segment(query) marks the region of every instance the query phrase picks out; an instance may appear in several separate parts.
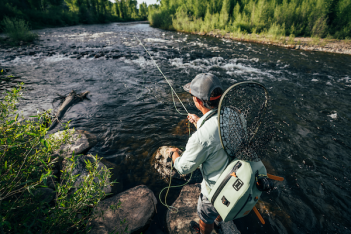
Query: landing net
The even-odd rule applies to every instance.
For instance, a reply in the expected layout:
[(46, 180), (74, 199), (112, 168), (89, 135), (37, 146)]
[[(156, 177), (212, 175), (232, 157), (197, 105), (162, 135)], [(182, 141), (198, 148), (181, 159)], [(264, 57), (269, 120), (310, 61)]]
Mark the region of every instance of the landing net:
[(220, 101), (218, 110), (219, 128), (219, 132), (222, 145), (228, 155), (233, 159), (237, 159), (251, 161), (256, 161), (263, 155), (275, 133), (268, 93), (266, 89), (263, 85), (256, 82), (249, 81), (235, 84), (226, 90)]

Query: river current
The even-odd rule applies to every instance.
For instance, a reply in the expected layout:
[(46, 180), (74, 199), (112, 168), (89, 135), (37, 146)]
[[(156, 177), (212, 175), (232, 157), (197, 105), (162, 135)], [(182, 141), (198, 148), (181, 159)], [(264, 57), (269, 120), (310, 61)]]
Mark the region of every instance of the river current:
[[(58, 94), (67, 95), (72, 89), (78, 92), (90, 91), (90, 101), (83, 101), (73, 106), (66, 114), (63, 121), (70, 121), (70, 127), (86, 130), (98, 136), (99, 142), (89, 153), (96, 154), (118, 165), (125, 190), (143, 183), (153, 190), (157, 198), (160, 190), (167, 185), (157, 174), (150, 163), (153, 154), (160, 146), (169, 145), (184, 147), (188, 138), (184, 124), (185, 117), (175, 112), (169, 86), (135, 38), (136, 35), (144, 44), (170, 81), (190, 112), (200, 115), (193, 103), (190, 95), (182, 91), (182, 86), (192, 80), (197, 73), (208, 72), (218, 75), (225, 89), (237, 82), (251, 80), (262, 83), (268, 90), (272, 98), (272, 105), (277, 132), (275, 140), (271, 144), (273, 149), (263, 160), (269, 173), (284, 177), (284, 181), (275, 183), (276, 188), (270, 194), (264, 193), (258, 206), (267, 224), (262, 226), (253, 212), (234, 222), (242, 233), (351, 233), (351, 195), (350, 191), (351, 149), (351, 56), (345, 55), (293, 50), (266, 45), (247, 43), (156, 29), (146, 24), (115, 24), (89, 25), (38, 30), (41, 41), (31, 48), (11, 50), (0, 50), (0, 66), (8, 68), (17, 77), (14, 81), (1, 83), (0, 89), (5, 90), (22, 80), (26, 85), (19, 108), (25, 116), (35, 114), (37, 110), (52, 109), (52, 101)], [(158, 229), (166, 232), (165, 217), (165, 208), (158, 204), (158, 212), (146, 233), (155, 233)], [(173, 202), (180, 191), (174, 189), (167, 203)]]

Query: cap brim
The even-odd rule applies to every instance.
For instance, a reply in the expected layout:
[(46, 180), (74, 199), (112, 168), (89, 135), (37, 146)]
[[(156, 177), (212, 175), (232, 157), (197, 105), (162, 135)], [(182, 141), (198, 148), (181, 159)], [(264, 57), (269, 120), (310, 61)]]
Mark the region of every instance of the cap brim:
[(184, 90), (190, 93), (190, 88), (191, 82), (190, 82), (185, 85), (183, 87)]

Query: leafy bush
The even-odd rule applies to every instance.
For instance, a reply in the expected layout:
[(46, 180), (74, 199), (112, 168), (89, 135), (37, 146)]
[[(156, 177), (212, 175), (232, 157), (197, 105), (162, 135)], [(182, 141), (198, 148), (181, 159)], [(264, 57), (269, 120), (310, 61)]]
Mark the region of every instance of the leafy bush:
[(172, 15), (171, 15), (169, 10), (168, 10), (157, 9), (150, 12), (149, 13), (148, 19), (150, 23), (151, 26), (158, 27), (165, 29), (172, 29)]
[[(21, 95), (22, 86), (13, 89), (1, 97), (0, 110), (0, 233), (74, 233), (85, 232), (86, 225), (91, 217), (92, 209), (100, 200), (106, 196), (102, 189), (110, 185), (109, 181), (110, 173), (106, 167), (98, 168), (98, 161), (97, 156), (91, 161), (85, 162), (88, 173), (80, 184), (78, 188), (73, 187), (79, 175), (73, 175), (72, 173), (80, 156), (75, 155), (65, 159), (68, 163), (58, 172), (60, 157), (53, 153), (58, 151), (61, 145), (67, 143), (70, 139), (72, 131), (65, 130), (61, 138), (46, 136), (47, 128), (52, 123), (47, 112), (33, 116), (34, 120), (21, 119), (17, 111), (16, 104)], [(54, 198), (52, 202), (40, 193), (44, 191), (49, 191), (49, 198), (54, 192)], [(48, 189), (49, 181), (54, 185), (55, 191)]]
[(38, 35), (30, 31), (29, 28), (28, 23), (24, 20), (15, 18), (11, 19), (7, 17), (5, 17), (1, 23), (3, 27), (3, 31), (14, 41), (17, 42), (21, 41), (26, 42), (31, 42), (35, 40), (38, 36)]

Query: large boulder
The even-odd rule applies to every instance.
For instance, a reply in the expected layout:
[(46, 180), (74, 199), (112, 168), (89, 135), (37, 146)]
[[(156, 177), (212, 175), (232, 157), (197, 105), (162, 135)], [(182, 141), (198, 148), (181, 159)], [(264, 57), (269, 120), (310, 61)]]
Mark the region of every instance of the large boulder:
[[(82, 154), (86, 154), (92, 147), (96, 145), (97, 141), (97, 137), (94, 135), (86, 131), (80, 130), (68, 129), (69, 133), (73, 135), (69, 138), (69, 143), (62, 145), (59, 150), (55, 151), (54, 154), (59, 156), (62, 158), (72, 157), (73, 151), (75, 155)], [(62, 139), (64, 135), (64, 131), (60, 131), (50, 136), (51, 137), (58, 140), (58, 139)]]
[[(74, 176), (78, 175), (75, 180), (74, 185), (75, 189), (71, 192), (75, 192), (89, 174), (89, 172), (87, 168), (86, 167), (86, 162), (90, 161), (90, 163), (94, 164), (96, 163), (96, 159), (91, 155), (78, 155), (80, 156), (75, 156), (73, 161), (68, 158), (64, 159), (62, 163), (62, 168), (63, 170), (67, 170)], [(107, 167), (102, 163), (98, 161), (98, 168), (97, 168), (100, 174), (100, 175), (105, 174), (109, 172)], [(112, 191), (111, 187), (109, 184), (108, 186), (101, 188), (105, 193), (111, 193)], [(99, 178), (95, 176), (94, 181), (94, 182), (99, 183)], [(74, 161), (75, 165), (71, 171), (70, 167)], [(108, 178), (107, 177), (106, 182), (108, 184), (110, 183), (110, 179)]]
[[(178, 198), (176, 200), (171, 206), (178, 209), (178, 213), (171, 210), (168, 210), (166, 218), (167, 226), (169, 234), (191, 234), (190, 227), (190, 221), (199, 222), (199, 218), (197, 212), (197, 204), (198, 200), (201, 190), (200, 184), (194, 184), (190, 185), (187, 185), (183, 187)], [(228, 222), (222, 223), (213, 230), (211, 234), (240, 234), (232, 220)]]
[(178, 212), (173, 212), (175, 211), (168, 210), (166, 218), (167, 226), (169, 234), (192, 234), (189, 225), (191, 221), (199, 222), (199, 218), (196, 210), (197, 208), (197, 204), (198, 198), (200, 194), (201, 188), (200, 184), (196, 184), (192, 185), (185, 185), (182, 189), (179, 196), (176, 200), (172, 205), (172, 207), (178, 208)]
[[(148, 225), (156, 210), (157, 201), (152, 191), (144, 185), (140, 185), (125, 191), (119, 194), (104, 200), (99, 203), (97, 207), (94, 208), (94, 214), (96, 217), (90, 222), (89, 227), (92, 234), (122, 233), (131, 233), (143, 231)], [(128, 224), (127, 232), (124, 232), (127, 226)], [(118, 209), (113, 209), (120, 206)]]
[[(168, 181), (170, 177), (170, 174), (172, 174), (172, 182), (184, 183), (185, 181), (189, 180), (190, 176), (190, 174), (184, 175), (180, 175), (174, 168), (171, 172), (171, 158), (170, 160), (168, 153), (167, 155), (167, 150), (172, 147), (165, 146), (161, 146), (154, 154), (154, 156), (153, 163), (155, 168), (164, 180)], [(193, 173), (191, 180), (189, 183), (200, 183), (202, 180), (202, 175), (199, 169), (196, 169)]]

